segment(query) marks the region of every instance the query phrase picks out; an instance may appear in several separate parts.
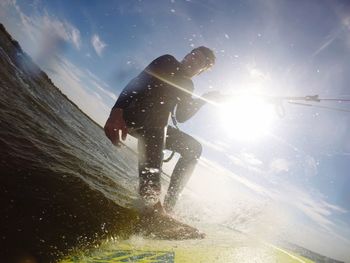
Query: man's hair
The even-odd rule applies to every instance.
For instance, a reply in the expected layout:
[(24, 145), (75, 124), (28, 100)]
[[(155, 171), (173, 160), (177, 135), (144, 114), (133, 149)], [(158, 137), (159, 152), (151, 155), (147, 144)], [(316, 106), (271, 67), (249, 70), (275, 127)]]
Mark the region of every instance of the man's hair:
[(207, 66), (209, 67), (213, 65), (214, 65), (216, 57), (213, 51), (213, 50), (210, 49), (204, 46), (200, 46), (192, 50), (191, 53), (201, 52), (206, 58), (207, 60)]

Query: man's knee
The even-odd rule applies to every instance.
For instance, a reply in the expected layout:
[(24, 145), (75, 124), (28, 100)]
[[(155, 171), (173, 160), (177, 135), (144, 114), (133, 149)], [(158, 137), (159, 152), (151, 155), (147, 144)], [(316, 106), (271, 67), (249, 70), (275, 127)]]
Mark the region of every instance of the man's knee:
[(187, 157), (193, 159), (199, 159), (202, 153), (202, 145), (196, 140), (194, 138), (188, 146), (188, 151), (184, 154), (185, 156), (183, 157)]

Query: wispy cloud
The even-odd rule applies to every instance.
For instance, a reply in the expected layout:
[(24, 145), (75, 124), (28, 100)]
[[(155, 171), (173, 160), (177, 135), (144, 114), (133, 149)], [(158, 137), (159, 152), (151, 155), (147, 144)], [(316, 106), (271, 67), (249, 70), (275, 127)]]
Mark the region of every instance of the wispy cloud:
[(94, 34), (91, 39), (91, 43), (93, 46), (97, 54), (101, 57), (102, 55), (103, 50), (106, 48), (107, 44), (103, 42), (97, 34)]
[(94, 80), (87, 74), (77, 66), (68, 60), (62, 57), (58, 57), (52, 65), (53, 73), (51, 77), (56, 85), (73, 101), (86, 113), (101, 125), (103, 125), (108, 115), (110, 108), (105, 104), (105, 100), (99, 99), (107, 93), (102, 87), (96, 89), (96, 81)]
[(36, 5), (33, 5), (33, 11), (31, 15), (29, 15), (21, 9), (20, 5), (14, 0), (9, 0), (2, 3), (2, 9), (6, 10), (4, 15), (0, 12), (1, 17), (0, 18), (5, 21), (5, 25), (9, 24), (14, 37), (19, 41), (22, 47), (33, 59), (40, 67), (50, 73), (57, 62), (56, 61), (56, 56), (61, 57), (66, 47), (70, 45), (77, 50), (80, 50), (81, 46), (81, 39), (80, 32), (77, 28), (67, 21), (51, 15), (45, 10)]
[(240, 154), (243, 160), (248, 164), (254, 166), (259, 166), (263, 164), (264, 163), (260, 160), (252, 153), (250, 153), (244, 152)]
[(273, 173), (288, 172), (291, 165), (291, 164), (288, 160), (281, 158), (276, 158), (272, 160), (270, 164), (270, 171)]
[[(350, 240), (338, 235), (330, 235), (329, 232), (323, 230), (317, 227), (307, 224), (299, 224), (298, 226), (294, 226), (294, 230), (298, 230), (286, 234), (290, 241), (298, 244), (311, 250), (319, 253), (323, 255), (327, 255), (339, 260), (341, 260), (345, 262), (349, 262), (350, 256), (349, 250), (350, 244)], [(346, 229), (346, 225), (342, 230)]]
[(45, 34), (51, 33), (56, 35), (60, 38), (66, 41), (71, 43), (78, 49), (80, 49), (81, 43), (80, 31), (75, 27), (66, 21), (62, 21), (55, 18), (51, 17), (46, 13), (43, 17), (40, 17), (35, 20), (34, 24), (37, 25), (40, 23), (43, 28)]
[[(49, 72), (50, 77), (57, 86), (75, 103), (86, 113), (103, 126), (105, 120), (108, 116), (110, 109), (106, 104), (106, 101), (115, 101), (116, 97), (110, 90), (109, 86), (88, 70), (83, 69), (77, 66), (69, 60), (65, 58), (63, 52), (60, 50), (62, 43), (69, 43), (78, 51), (81, 47), (81, 40), (80, 31), (68, 21), (60, 19), (51, 15), (45, 10), (38, 10), (31, 15), (26, 14), (15, 0), (10, 0), (1, 3), (2, 7), (10, 13), (14, 13), (17, 17), (18, 25), (17, 32), (21, 32), (20, 36), (28, 41), (20, 41), (21, 45), (25, 47), (25, 49), (45, 71)], [(105, 46), (104, 42), (97, 41), (97, 47), (100, 53)]]
[(304, 169), (305, 167), (305, 175), (311, 177), (317, 175), (318, 171), (318, 162), (314, 157), (307, 155), (305, 158)]
[[(204, 169), (200, 173), (207, 173), (211, 171), (216, 176), (220, 175), (231, 179), (244, 186), (260, 196), (266, 197), (272, 200), (279, 200), (282, 204), (287, 205), (300, 212), (306, 217), (317, 225), (328, 231), (333, 235), (336, 235), (332, 229), (335, 225), (333, 221), (333, 217), (335, 213), (346, 213), (347, 211), (341, 207), (335, 205), (325, 201), (322, 196), (312, 195), (309, 193), (312, 192), (301, 188), (300, 186), (296, 186), (284, 178), (280, 179), (270, 175), (285, 172), (289, 172), (293, 163), (283, 158), (276, 158), (271, 161), (266, 170), (264, 170), (263, 162), (256, 157), (251, 153), (243, 152), (235, 155), (229, 155), (228, 158), (236, 165), (243, 168), (248, 172), (254, 172), (259, 176), (257, 181), (255, 176), (241, 176), (225, 168), (221, 165), (215, 162), (202, 158), (200, 164)], [(313, 176), (317, 174), (317, 170), (318, 162), (311, 156), (305, 154), (304, 171), (306, 176)]]
[(350, 49), (350, 16), (348, 10), (342, 10), (340, 17), (341, 23), (344, 28), (344, 37), (347, 45)]
[[(199, 165), (195, 172), (195, 178), (190, 183), (190, 188), (198, 193), (198, 200), (203, 200), (207, 203), (213, 200), (215, 204), (219, 204), (233, 201), (227, 197), (234, 194), (238, 201), (246, 199), (246, 202), (255, 202), (260, 203), (261, 199), (269, 203), (276, 209), (273, 213), (269, 213), (269, 217), (277, 217), (270, 220), (283, 220), (283, 222), (277, 222), (286, 232), (295, 230), (289, 230), (289, 225), (304, 224), (299, 220), (295, 220), (296, 214), (301, 214), (311, 222), (310, 226), (321, 229), (327, 233), (328, 237), (324, 239), (324, 243), (329, 238), (342, 238), (348, 242), (350, 241), (339, 232), (339, 225), (334, 220), (334, 215), (348, 213), (346, 209), (326, 201), (325, 197), (313, 189), (313, 191), (309, 191), (301, 187), (283, 180), (277, 181), (277, 184), (270, 184), (263, 180), (258, 182), (252, 178), (238, 174), (225, 168), (218, 163), (201, 157)], [(290, 165), (287, 160), (280, 158), (276, 158), (270, 165), (270, 169), (274, 170), (275, 172), (288, 170)], [(288, 222), (285, 217), (279, 218), (278, 214), (284, 212), (277, 209), (289, 210), (289, 213), (292, 215)], [(259, 166), (260, 162), (253, 158), (252, 167)], [(269, 180), (270, 176), (266, 176), (262, 179)], [(255, 194), (255, 198), (250, 197), (252, 193)], [(237, 158), (239, 160), (244, 163), (243, 159)], [(248, 155), (248, 161), (252, 157)], [(265, 173), (270, 174), (271, 170)], [(244, 188), (249, 191), (243, 191)], [(301, 238), (302, 234), (298, 236)]]
[(267, 81), (272, 79), (268, 73), (264, 73), (261, 69), (258, 69), (258, 68), (251, 65), (247, 65), (247, 70), (248, 72), (250, 77), (254, 80), (263, 81)]
[(201, 158), (200, 163), (203, 167), (206, 167), (207, 172), (205, 173), (208, 173), (208, 171), (212, 171), (212, 174), (216, 176), (221, 176), (232, 179), (237, 182), (238, 182), (243, 185), (249, 189), (250, 189), (256, 193), (263, 194), (267, 194), (268, 192), (265, 188), (258, 184), (250, 180), (243, 176), (240, 176), (232, 172), (218, 163), (205, 158)]
[(21, 28), (23, 33), (24, 33), (31, 39), (37, 43), (40, 38), (43, 42), (47, 37), (60, 39), (66, 42), (74, 45), (76, 49), (80, 49), (81, 45), (81, 40), (80, 31), (66, 20), (61, 20), (55, 17), (49, 15), (46, 10), (43, 11), (43, 15), (39, 15), (29, 16), (25, 14), (15, 0), (7, 1), (4, 5), (4, 7), (9, 8), (13, 8), (16, 12), (20, 19), (22, 26)]
[(195, 136), (196, 140), (197, 140), (203, 145), (204, 145), (209, 148), (215, 151), (222, 152), (224, 152), (226, 148), (223, 143), (214, 143), (204, 139), (197, 136)]
[(243, 153), (237, 154), (228, 154), (227, 156), (230, 160), (235, 166), (243, 168), (247, 171), (253, 172), (256, 174), (260, 174), (260, 175), (264, 173), (263, 168), (263, 162), (257, 158), (251, 153), (241, 152)]
[(350, 29), (350, 15), (345, 15), (347, 16), (343, 16), (341, 20), (342, 23), (344, 27), (346, 27), (349, 31)]
[(117, 96), (112, 92), (109, 91), (110, 88), (108, 84), (101, 80), (94, 74), (91, 71), (87, 70), (86, 71), (88, 75), (91, 79), (91, 81), (98, 90), (103, 93), (110, 98), (115, 101), (117, 100)]

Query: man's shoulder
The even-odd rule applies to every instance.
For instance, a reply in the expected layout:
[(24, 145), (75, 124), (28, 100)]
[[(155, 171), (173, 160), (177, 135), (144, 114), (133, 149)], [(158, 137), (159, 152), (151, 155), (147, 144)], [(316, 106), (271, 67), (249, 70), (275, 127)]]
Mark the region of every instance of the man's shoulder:
[(163, 75), (168, 75), (172, 73), (173, 74), (177, 72), (179, 72), (182, 67), (180, 62), (176, 60), (174, 56), (167, 54), (159, 57), (154, 60), (146, 67), (145, 71)]
[(160, 56), (155, 59), (151, 64), (169, 63), (175, 63), (173, 64), (180, 63), (175, 57), (169, 54), (165, 54), (165, 55)]

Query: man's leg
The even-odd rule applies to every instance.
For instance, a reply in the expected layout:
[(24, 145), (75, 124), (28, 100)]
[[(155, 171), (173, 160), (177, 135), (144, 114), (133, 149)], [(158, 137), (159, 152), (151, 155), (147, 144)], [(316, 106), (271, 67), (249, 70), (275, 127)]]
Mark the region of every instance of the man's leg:
[(170, 126), (169, 126), (167, 131), (166, 144), (166, 149), (168, 149), (177, 152), (181, 155), (173, 171), (167, 193), (165, 197), (164, 206), (167, 212), (171, 212), (175, 205), (179, 195), (188, 181), (202, 152), (202, 147), (200, 143), (195, 139), (187, 134), (180, 131)]
[(146, 206), (152, 207), (158, 203), (159, 203), (159, 198), (161, 191), (160, 177), (161, 171), (161, 167), (163, 159), (163, 151), (165, 143), (165, 136), (166, 128), (151, 128), (149, 129), (143, 129), (137, 132), (138, 144), (138, 159), (139, 171), (139, 192), (140, 196), (144, 201)]
[[(166, 128), (162, 129), (147, 129), (137, 133), (139, 153), (139, 164), (140, 186), (139, 190), (141, 198), (142, 198), (147, 206), (144, 212), (144, 216), (141, 218), (139, 228), (146, 234), (168, 239), (194, 239), (203, 238), (205, 235), (197, 230), (197, 229), (180, 222), (164, 213), (164, 211), (159, 198), (160, 194), (161, 186), (160, 182), (161, 166), (163, 159), (163, 153)], [(183, 161), (179, 162), (174, 171), (175, 177), (181, 177), (182, 166), (187, 171), (189, 167), (183, 162), (187, 158), (182, 158)], [(175, 147), (171, 149), (177, 150), (187, 157), (186, 150), (175, 146), (176, 142), (168, 144)], [(186, 137), (176, 137), (180, 140), (186, 140)], [(172, 180), (172, 185), (176, 181)], [(177, 143), (182, 144), (180, 141)], [(175, 138), (173, 135), (171, 138)], [(191, 167), (189, 170), (193, 170)]]

